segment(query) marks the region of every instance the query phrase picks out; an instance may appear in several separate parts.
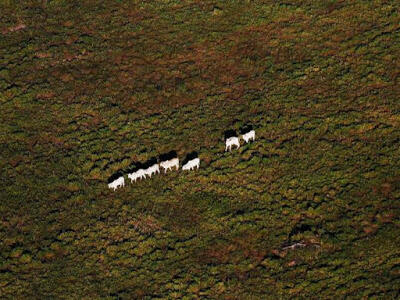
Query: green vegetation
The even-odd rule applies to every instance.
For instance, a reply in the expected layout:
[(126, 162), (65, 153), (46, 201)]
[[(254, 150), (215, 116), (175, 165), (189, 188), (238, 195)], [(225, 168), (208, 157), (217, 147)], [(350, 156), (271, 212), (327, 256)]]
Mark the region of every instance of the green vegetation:
[[(185, 299), (370, 298), (393, 299), (399, 296), (400, 284), (400, 27), (399, 2), (395, 0), (361, 1), (292, 0), (218, 1), (101, 1), (0, 1), (0, 298), (27, 299)], [(190, 151), (198, 151), (202, 162), (199, 171), (167, 173), (113, 192), (106, 187), (107, 178), (116, 171), (174, 149), (182, 159)], [(223, 131), (238, 128), (248, 123), (256, 128), (257, 140), (231, 153), (224, 153)], [(298, 242), (305, 243), (305, 247), (283, 250)]]

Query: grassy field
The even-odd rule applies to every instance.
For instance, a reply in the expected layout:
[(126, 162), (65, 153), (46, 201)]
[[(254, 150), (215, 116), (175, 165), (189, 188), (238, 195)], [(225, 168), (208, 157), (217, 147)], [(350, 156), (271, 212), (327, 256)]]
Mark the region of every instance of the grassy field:
[[(0, 298), (25, 299), (304, 299), (361, 298), (392, 299), (400, 297), (400, 6), (398, 0), (354, 1), (311, 0), (199, 1), (68, 1), (0, 0)], [(174, 171), (113, 191), (107, 189), (107, 179), (118, 170), (126, 171), (134, 162), (142, 162), (172, 150), (182, 159), (190, 152), (197, 151), (201, 160), (200, 170), (191, 172)], [(237, 130), (249, 123), (256, 129), (256, 141), (229, 153), (224, 152), (224, 130)], [(298, 243), (306, 246), (286, 248)]]

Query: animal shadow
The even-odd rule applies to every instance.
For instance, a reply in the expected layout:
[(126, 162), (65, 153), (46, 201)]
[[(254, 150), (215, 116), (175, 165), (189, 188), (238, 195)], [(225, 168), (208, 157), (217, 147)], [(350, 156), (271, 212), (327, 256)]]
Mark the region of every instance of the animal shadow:
[(143, 163), (141, 162), (134, 162), (130, 164), (126, 170), (126, 173), (131, 173), (135, 172), (140, 169), (144, 169), (145, 167)]
[(124, 175), (125, 174), (121, 171), (123, 170), (119, 170), (113, 174), (108, 178), (107, 183), (111, 183), (120, 177)]
[(231, 130), (226, 130), (224, 133), (224, 140), (226, 140), (231, 137), (237, 137), (237, 132), (235, 130), (229, 129)]
[(177, 158), (177, 152), (174, 150), (170, 151), (170, 152), (159, 155), (159, 161), (161, 162), (173, 159), (173, 158)]
[(152, 166), (157, 163), (157, 158), (155, 157), (151, 157), (151, 158), (147, 160), (147, 161), (142, 164), (143, 169), (146, 169)]
[(240, 128), (240, 134), (242, 135), (247, 133), (252, 130), (253, 130), (253, 126), (250, 124), (246, 124)]
[(194, 151), (186, 155), (185, 159), (182, 161), (182, 165), (185, 165), (187, 162), (196, 158), (198, 158), (198, 152)]

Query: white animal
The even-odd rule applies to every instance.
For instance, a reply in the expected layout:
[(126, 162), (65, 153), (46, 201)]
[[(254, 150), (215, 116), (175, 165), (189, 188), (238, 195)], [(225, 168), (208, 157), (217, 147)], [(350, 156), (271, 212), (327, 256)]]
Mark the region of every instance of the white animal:
[(247, 144), (250, 140), (253, 140), (254, 142), (255, 138), (255, 131), (253, 130), (250, 131), (242, 135), (242, 137)]
[(225, 151), (227, 151), (229, 149), (230, 152), (233, 145), (237, 146), (237, 150), (240, 146), (239, 138), (237, 137), (231, 137), (226, 140), (226, 146)]
[(141, 179), (146, 177), (145, 170), (141, 169), (137, 170), (137, 171), (130, 174), (128, 174), (128, 178), (132, 179), (131, 180), (131, 182), (136, 182), (137, 179)]
[(157, 174), (157, 172), (160, 173), (159, 164), (155, 163), (157, 164), (154, 164), (154, 165), (150, 167), (145, 170), (144, 170), (146, 175), (149, 175), (150, 179), (153, 174)]
[(183, 166), (182, 165), (182, 170), (191, 170), (195, 168), (195, 167), (199, 168), (200, 163), (200, 159), (198, 158), (194, 158), (196, 159), (193, 159), (189, 161)]
[(113, 189), (114, 191), (119, 187), (123, 187), (125, 185), (125, 181), (123, 176), (120, 177), (112, 182), (108, 184), (108, 187)]
[(143, 179), (147, 178), (146, 177), (146, 173), (144, 169), (140, 169), (136, 171), (138, 178)]
[(167, 170), (172, 169), (172, 167), (176, 167), (177, 171), (179, 168), (179, 159), (177, 158), (173, 158), (173, 159), (162, 162), (160, 164), (161, 167), (164, 168), (166, 174)]

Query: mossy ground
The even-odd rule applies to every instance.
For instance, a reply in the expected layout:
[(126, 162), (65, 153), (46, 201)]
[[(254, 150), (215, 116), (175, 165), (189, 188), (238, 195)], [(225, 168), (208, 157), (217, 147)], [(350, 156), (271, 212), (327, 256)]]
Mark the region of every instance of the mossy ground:
[[(281, 1), (52, 1), (0, 1), (0, 168), (1, 172), (0, 207), (0, 296), (7, 298), (208, 299), (345, 298), (397, 298), (400, 290), (400, 129), (400, 21), (398, 1), (327, 1), (323, 0)], [(112, 192), (106, 185), (107, 178), (116, 171), (175, 149), (181, 158), (190, 151), (198, 151), (202, 161), (200, 170), (188, 173), (172, 172)], [(224, 153), (223, 132), (251, 123), (256, 130), (257, 141), (230, 153)], [(286, 251), (282, 248), (297, 242), (306, 243), (306, 247)], [(12, 30), (22, 23), (26, 28)]]

